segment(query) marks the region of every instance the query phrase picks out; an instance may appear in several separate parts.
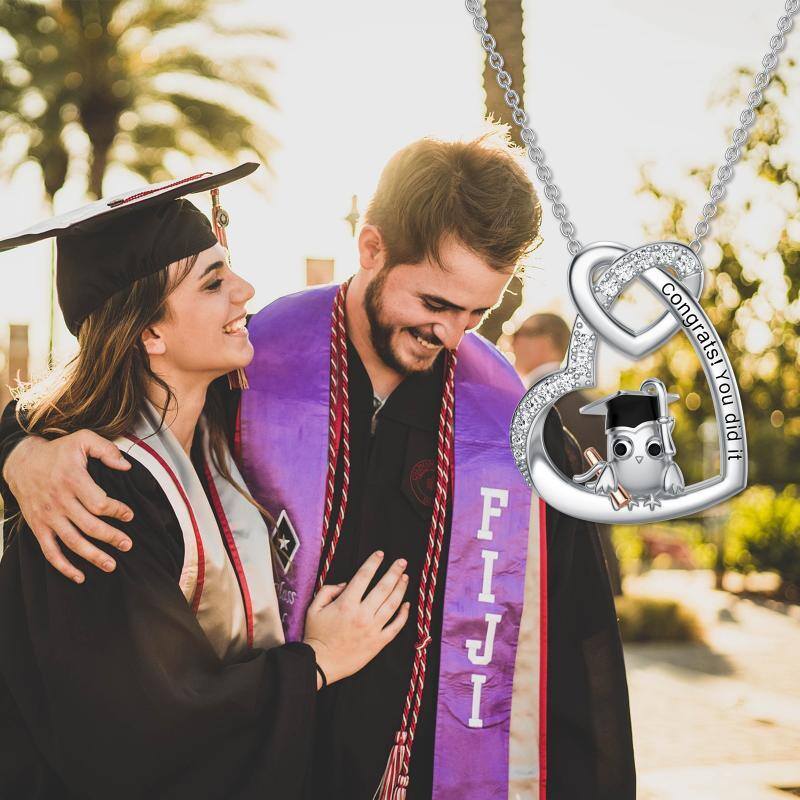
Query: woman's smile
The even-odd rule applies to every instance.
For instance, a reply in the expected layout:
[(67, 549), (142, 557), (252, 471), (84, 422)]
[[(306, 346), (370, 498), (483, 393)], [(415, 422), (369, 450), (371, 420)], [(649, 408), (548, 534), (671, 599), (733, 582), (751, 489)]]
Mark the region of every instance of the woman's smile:
[(241, 316), (228, 323), (223, 327), (223, 331), (226, 335), (239, 336), (248, 336), (248, 332), (246, 326), (246, 314), (242, 314)]

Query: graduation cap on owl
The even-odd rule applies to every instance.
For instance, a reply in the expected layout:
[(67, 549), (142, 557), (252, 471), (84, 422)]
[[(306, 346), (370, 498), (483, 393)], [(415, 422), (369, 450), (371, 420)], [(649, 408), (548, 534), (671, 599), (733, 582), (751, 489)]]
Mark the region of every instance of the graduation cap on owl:
[[(669, 404), (679, 399), (679, 395), (667, 392), (664, 383), (657, 379), (649, 378), (642, 383), (640, 390), (621, 390), (586, 405), (579, 410), (581, 414), (604, 415), (607, 438), (607, 456), (598, 479), (598, 486), (604, 490), (622, 485), (635, 495), (664, 492), (671, 494), (678, 494), (684, 487), (683, 476), (673, 459), (677, 451), (671, 436), (676, 420), (669, 414)], [(582, 481), (590, 477), (591, 470), (574, 479)]]
[[(667, 408), (660, 409), (660, 398), (658, 394), (644, 390), (619, 390), (613, 393), (586, 405), (580, 408), (580, 413), (588, 415), (605, 415), (605, 431), (620, 427), (626, 427), (634, 429), (646, 422), (656, 422), (660, 417), (669, 415)], [(666, 405), (679, 399), (679, 395), (663, 391)], [(643, 387), (649, 382), (645, 381)]]

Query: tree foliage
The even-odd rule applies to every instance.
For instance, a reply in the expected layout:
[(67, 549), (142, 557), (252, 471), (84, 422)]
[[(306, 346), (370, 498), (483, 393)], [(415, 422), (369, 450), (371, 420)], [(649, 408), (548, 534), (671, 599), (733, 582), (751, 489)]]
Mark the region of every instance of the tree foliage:
[(776, 571), (785, 585), (800, 589), (800, 499), (797, 494), (797, 485), (789, 484), (779, 493), (769, 486), (753, 486), (732, 501), (725, 555), (727, 565), (731, 568), (742, 572), (759, 571)]
[[(0, 33), (4, 33), (13, 53), (0, 66), (0, 144), (14, 144), (10, 169), (33, 159), (41, 165), (45, 192), (50, 200), (63, 185), (74, 162), (88, 162), (87, 186), (90, 194), (99, 198), (109, 163), (118, 163), (151, 182), (171, 177), (164, 164), (170, 153), (180, 152), (189, 156), (222, 156), (231, 161), (249, 152), (265, 163), (274, 143), (258, 119), (259, 113), (275, 104), (265, 82), (275, 65), (246, 42), (258, 44), (279, 35), (274, 29), (256, 26), (242, 27), (226, 26), (219, 20), (230, 0), (4, 0), (0, 5)], [(74, 145), (75, 133), (82, 132), (83, 153)], [(224, 52), (212, 46), (226, 40)]]
[[(703, 254), (708, 272), (702, 304), (726, 347), (738, 379), (746, 421), (750, 460), (749, 482), (782, 485), (796, 478), (800, 455), (800, 347), (797, 340), (800, 333), (800, 169), (786, 144), (794, 134), (787, 99), (789, 85), (800, 91), (797, 64), (788, 61), (782, 79), (775, 78), (759, 113), (738, 172), (749, 173), (753, 179), (747, 198), (735, 208), (727, 208), (715, 223)], [(687, 338), (678, 334), (648, 362), (636, 366), (622, 378), (626, 386), (651, 375), (661, 378), (683, 401), (673, 405), (677, 419), (675, 433), (679, 461), (689, 481), (700, 480), (702, 475), (702, 437), (698, 435), (702, 423), (715, 417), (704, 374)], [(647, 232), (650, 239), (691, 240), (695, 211), (684, 196), (662, 189), (644, 168), (640, 192), (658, 200), (664, 212), (660, 222)], [(737, 76), (736, 87), (721, 100), (736, 109), (753, 78), (742, 69)], [(709, 166), (692, 170), (689, 177), (707, 187), (714, 173)]]

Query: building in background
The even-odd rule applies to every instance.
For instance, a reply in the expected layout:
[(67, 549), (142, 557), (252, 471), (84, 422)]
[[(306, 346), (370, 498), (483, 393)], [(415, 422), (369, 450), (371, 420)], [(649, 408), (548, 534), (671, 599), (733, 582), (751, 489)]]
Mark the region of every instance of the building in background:
[(334, 259), (306, 258), (306, 286), (326, 285), (332, 283), (334, 279)]
[[(0, 353), (0, 376), (2, 380), (0, 387), (0, 409), (4, 408), (11, 398), (9, 387), (15, 385), (17, 381), (28, 381), (30, 377), (29, 364), (29, 352), (28, 325), (13, 325), (9, 325), (9, 346), (6, 354)], [(4, 360), (6, 369), (2, 368)]]

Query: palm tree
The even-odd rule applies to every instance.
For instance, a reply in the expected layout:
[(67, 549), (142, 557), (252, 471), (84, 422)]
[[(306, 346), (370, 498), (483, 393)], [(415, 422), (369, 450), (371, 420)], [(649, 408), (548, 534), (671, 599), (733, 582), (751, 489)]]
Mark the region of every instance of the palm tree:
[[(484, 7), (489, 29), (497, 43), (497, 50), (504, 58), (504, 67), (512, 77), (514, 90), (524, 99), (524, 48), (523, 5), (522, 0), (485, 0)], [(519, 277), (513, 277), (500, 303), (480, 326), (480, 333), (493, 342), (497, 342), (503, 331), (503, 324), (509, 320), (522, 303), (523, 280)], [(508, 125), (512, 131), (518, 131), (511, 117), (511, 111), (504, 99), (504, 91), (496, 81), (497, 73), (486, 60), (484, 64), (483, 84), (486, 95), (486, 111), (494, 120)], [(611, 537), (611, 527), (603, 525), (598, 527), (603, 551), (608, 567), (614, 595), (622, 595), (619, 561)]]
[[(497, 43), (497, 49), (504, 58), (504, 67), (512, 76), (514, 89), (524, 98), (523, 13), (522, 0), (485, 0), (485, 13), (490, 31)], [(480, 328), (480, 333), (493, 342), (497, 342), (502, 332), (503, 323), (509, 320), (522, 301), (522, 280), (516, 276), (510, 283), (499, 306), (486, 318)], [(497, 83), (497, 73), (486, 61), (484, 65), (483, 84), (486, 95), (486, 111), (495, 121), (508, 124), (512, 130), (516, 130), (511, 118), (511, 112), (504, 99), (504, 92)]]
[[(87, 164), (87, 193), (95, 198), (102, 196), (104, 179), (110, 163), (118, 163), (151, 183), (171, 177), (164, 165), (170, 153), (180, 152), (191, 157), (220, 155), (230, 161), (249, 151), (266, 164), (274, 142), (258, 120), (260, 113), (275, 104), (264, 80), (275, 65), (247, 42), (263, 46), (263, 40), (281, 35), (274, 28), (252, 25), (245, 28), (222, 25), (217, 15), (231, 0), (46, 0), (4, 0), (0, 4), (0, 30), (13, 45), (13, 54), (0, 65), (0, 146), (12, 141), (23, 144), (6, 165), (7, 176), (28, 160), (40, 164), (44, 191), (50, 206), (75, 162)], [(54, 316), (51, 312), (50, 353), (52, 361)], [(213, 50), (221, 41), (227, 46), (222, 56)]]
[[(51, 202), (75, 160), (83, 158), (70, 143), (78, 130), (84, 133), (88, 153), (88, 194), (100, 197), (108, 164), (119, 163), (148, 181), (168, 178), (164, 157), (179, 151), (191, 157), (221, 155), (231, 160), (248, 150), (265, 162), (274, 142), (257, 120), (260, 111), (275, 104), (263, 78), (274, 66), (267, 56), (246, 50), (246, 38), (257, 41), (280, 35), (275, 29), (257, 26), (238, 28), (223, 26), (216, 15), (230, 0), (60, 0), (5, 0), (0, 6), (0, 28), (14, 41), (16, 53), (0, 67), (0, 143), (15, 134), (27, 140), (27, 148), (11, 165), (12, 170), (28, 159), (41, 164), (45, 192)], [(225, 37), (227, 47), (224, 55), (212, 54), (213, 45)], [(220, 89), (236, 103), (235, 107), (222, 102)]]

